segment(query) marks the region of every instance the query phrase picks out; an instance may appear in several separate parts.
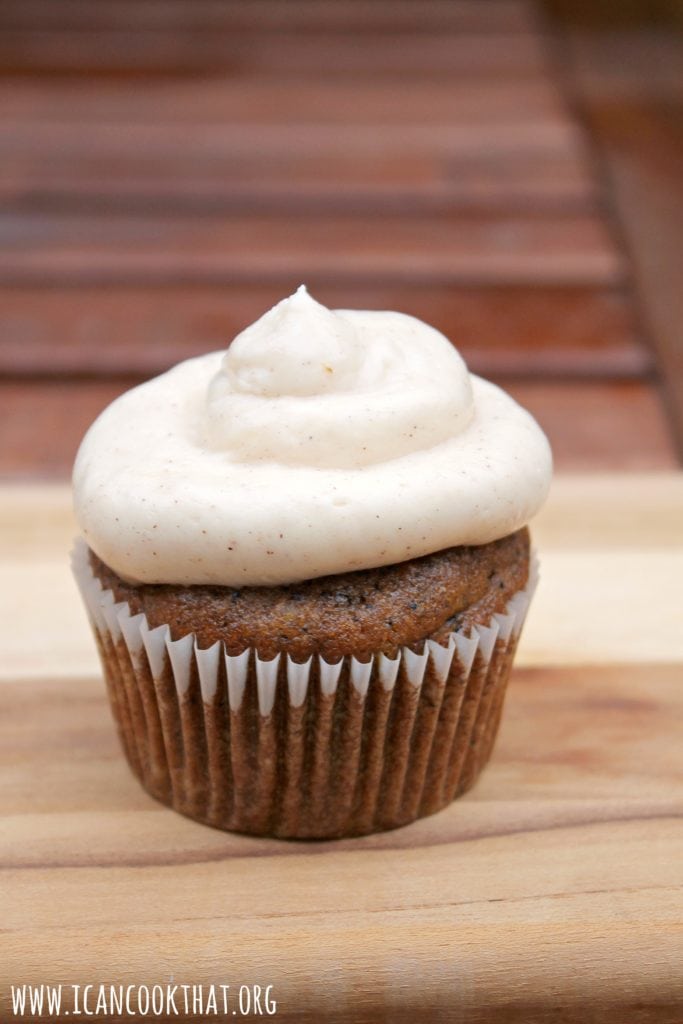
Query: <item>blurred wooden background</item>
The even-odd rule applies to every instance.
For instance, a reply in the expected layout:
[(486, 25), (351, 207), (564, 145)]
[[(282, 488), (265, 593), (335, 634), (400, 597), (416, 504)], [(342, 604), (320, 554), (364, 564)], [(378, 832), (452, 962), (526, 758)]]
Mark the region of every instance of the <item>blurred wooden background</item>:
[(450, 336), (472, 368), (504, 385), (535, 414), (550, 435), (560, 469), (651, 469), (678, 466), (683, 434), (683, 86), (679, 3), (593, 5), (519, 0), (259, 0), (249, 3), (214, 0), (3, 0), (0, 16), (0, 476), (66, 478), (82, 433), (100, 409), (125, 388), (185, 357), (217, 348), (303, 281), (327, 305), (400, 309), (430, 321)]

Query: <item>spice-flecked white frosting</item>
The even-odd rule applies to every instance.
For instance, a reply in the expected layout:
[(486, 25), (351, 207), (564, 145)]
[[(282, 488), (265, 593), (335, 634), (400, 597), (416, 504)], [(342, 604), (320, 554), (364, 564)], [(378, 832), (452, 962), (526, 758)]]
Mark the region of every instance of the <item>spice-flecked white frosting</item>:
[(273, 585), (395, 563), (457, 545), (482, 544), (502, 537), (525, 524), (541, 506), (549, 487), (552, 465), (549, 443), (533, 418), (498, 387), (471, 374), (447, 338), (421, 321), (397, 312), (327, 310), (301, 288), (236, 337), (228, 350), (191, 359), (119, 397), (94, 422), (81, 444), (74, 470), (75, 512), (88, 544), (116, 573), (133, 582), (230, 585)]

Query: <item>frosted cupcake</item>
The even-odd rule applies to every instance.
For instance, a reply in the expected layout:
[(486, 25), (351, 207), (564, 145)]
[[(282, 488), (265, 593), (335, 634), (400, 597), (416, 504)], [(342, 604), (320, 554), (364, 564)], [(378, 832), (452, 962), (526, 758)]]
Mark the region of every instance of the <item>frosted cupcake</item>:
[(472, 785), (491, 754), (514, 650), (534, 586), (526, 524), (543, 502), (551, 480), (549, 443), (533, 419), (499, 388), (472, 375), (446, 337), (413, 317), (397, 313), (324, 309), (301, 288), (237, 337), (227, 351), (192, 359), (118, 398), (93, 424), (81, 445), (74, 471), (75, 509), (85, 539), (77, 545), (73, 564), (97, 639), (115, 720), (129, 764), (149, 793), (183, 813), (219, 828), (280, 837), (339, 837), (392, 828), (439, 810)]

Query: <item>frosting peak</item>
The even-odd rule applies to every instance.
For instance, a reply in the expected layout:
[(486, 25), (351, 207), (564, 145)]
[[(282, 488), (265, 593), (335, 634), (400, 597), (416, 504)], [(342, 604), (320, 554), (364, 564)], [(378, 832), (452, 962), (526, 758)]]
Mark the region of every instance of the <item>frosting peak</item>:
[(469, 373), (455, 349), (442, 334), (405, 314), (381, 312), (331, 311), (311, 298), (303, 285), (293, 296), (282, 301), (234, 340), (209, 386), (206, 420), (206, 443), (213, 449), (228, 451), (235, 460), (350, 469), (373, 465), (435, 446), (465, 428), (474, 415)]
[(341, 389), (357, 368), (361, 358), (357, 334), (352, 324), (339, 312), (329, 310), (310, 296), (304, 284), (293, 295), (280, 302), (234, 339), (223, 360), (221, 372), (234, 391), (268, 397), (313, 395)]
[(542, 504), (549, 486), (552, 462), (548, 442), (533, 418), (497, 387), (469, 373), (461, 357), (445, 336), (415, 318), (396, 312), (327, 310), (301, 287), (236, 337), (228, 350), (192, 359), (120, 397), (99, 416), (84, 438), (73, 470), (76, 515), (91, 547), (117, 573), (133, 582), (228, 585), (272, 585), (394, 563), (454, 546), (481, 544), (497, 539), (523, 526)]

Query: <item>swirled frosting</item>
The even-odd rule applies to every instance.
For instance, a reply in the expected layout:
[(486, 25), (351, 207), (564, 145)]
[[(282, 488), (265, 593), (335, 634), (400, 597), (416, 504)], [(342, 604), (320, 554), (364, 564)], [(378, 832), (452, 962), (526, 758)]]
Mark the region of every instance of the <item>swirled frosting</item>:
[(415, 318), (395, 312), (328, 310), (310, 297), (303, 286), (235, 338), (228, 350), (192, 359), (121, 396), (100, 415), (83, 439), (74, 468), (75, 510), (89, 546), (123, 578), (134, 582), (230, 585), (273, 585), (388, 564), (462, 544), (481, 544), (501, 537), (525, 524), (545, 500), (552, 468), (549, 444), (534, 419), (499, 388), (469, 373), (461, 357), (445, 336)]

